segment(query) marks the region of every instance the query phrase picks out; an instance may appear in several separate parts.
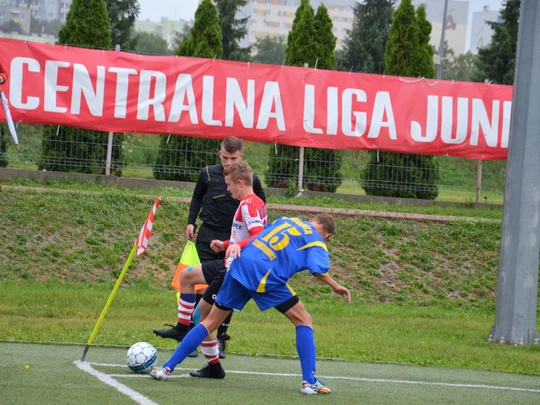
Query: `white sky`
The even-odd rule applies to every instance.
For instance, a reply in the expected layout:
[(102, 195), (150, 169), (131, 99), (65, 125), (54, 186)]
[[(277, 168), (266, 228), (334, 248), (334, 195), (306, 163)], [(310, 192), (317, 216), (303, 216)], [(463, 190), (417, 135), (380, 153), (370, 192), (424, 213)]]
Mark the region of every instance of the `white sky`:
[[(148, 19), (155, 22), (159, 22), (162, 16), (165, 16), (172, 20), (177, 20), (182, 19), (187, 20), (194, 19), (194, 15), (200, 0), (138, 0), (140, 5), (141, 13), (140, 11), (139, 19), (144, 20)], [(485, 5), (489, 6), (491, 10), (498, 10), (501, 8), (502, 0), (469, 0), (469, 13), (482, 10)], [(469, 20), (471, 22), (471, 15)]]

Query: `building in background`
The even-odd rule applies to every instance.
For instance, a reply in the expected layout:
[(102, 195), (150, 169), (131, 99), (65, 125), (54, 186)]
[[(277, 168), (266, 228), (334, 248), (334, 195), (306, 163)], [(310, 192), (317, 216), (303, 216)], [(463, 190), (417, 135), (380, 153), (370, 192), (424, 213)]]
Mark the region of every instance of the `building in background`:
[(491, 42), (491, 38), (493, 34), (493, 30), (491, 28), (486, 22), (500, 22), (499, 11), (490, 10), (488, 6), (484, 6), (483, 11), (473, 13), (469, 49), (473, 54), (477, 54), (479, 49), (486, 46)]
[[(269, 37), (281, 37), (286, 39), (294, 21), (296, 10), (300, 4), (300, 0), (250, 0), (248, 4), (239, 10), (237, 18), (242, 18), (249, 17), (248, 26), (248, 35), (244, 37), (240, 44), (243, 48), (255, 43), (258, 38)], [(353, 22), (353, 11), (356, 0), (309, 0), (316, 13), (317, 9), (321, 3), (325, 5), (333, 22), (333, 34), (337, 39), (336, 48), (340, 48), (343, 40), (347, 34), (352, 28)]]
[[(467, 1), (448, 0), (447, 15), (445, 23), (445, 40), (450, 48), (454, 50), (456, 56), (463, 54), (467, 50), (467, 45), (466, 41), (467, 37), (468, 22), (469, 2)], [(437, 50), (439, 49), (443, 23), (443, 19), (445, 0), (413, 0), (412, 2), (415, 7), (425, 3), (427, 16), (432, 25), (431, 39), (430, 44), (434, 46)]]
[(72, 3), (72, 0), (0, 0), (0, 26), (2, 26), (11, 20), (18, 22), (26, 33), (30, 33), (30, 23), (32, 17), (41, 20), (58, 20), (65, 22), (67, 14)]

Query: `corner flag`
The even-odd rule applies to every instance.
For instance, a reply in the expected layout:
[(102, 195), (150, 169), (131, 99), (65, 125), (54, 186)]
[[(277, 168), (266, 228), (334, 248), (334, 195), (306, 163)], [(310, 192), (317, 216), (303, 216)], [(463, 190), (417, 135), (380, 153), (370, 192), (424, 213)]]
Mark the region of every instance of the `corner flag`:
[(2, 103), (7, 123), (11, 134), (18, 151), (20, 151), (17, 133), (13, 121), (10, 111), (9, 106), (8, 100), (4, 93), (0, 89), (0, 96)]
[(136, 257), (139, 257), (145, 252), (148, 245), (150, 235), (153, 225), (155, 214), (160, 204), (161, 200), (161, 195), (156, 201), (138, 236), (135, 243), (137, 247), (137, 252)]
[(114, 287), (96, 324), (84, 350), (81, 361), (85, 361), (85, 358), (90, 346), (92, 343), (111, 304), (133, 258), (137, 253), (137, 257), (141, 256), (146, 250), (149, 240), (153, 224), (155, 214), (161, 202), (161, 196), (157, 198), (157, 199), (136, 240), (132, 250)]
[[(195, 246), (193, 242), (187, 240), (187, 242), (178, 265), (171, 284), (177, 291), (179, 293), (181, 289), (180, 282), (180, 276), (181, 272), (190, 267), (200, 264), (200, 260)], [(198, 284), (194, 286), (196, 290), (199, 290), (207, 287), (207, 284)]]

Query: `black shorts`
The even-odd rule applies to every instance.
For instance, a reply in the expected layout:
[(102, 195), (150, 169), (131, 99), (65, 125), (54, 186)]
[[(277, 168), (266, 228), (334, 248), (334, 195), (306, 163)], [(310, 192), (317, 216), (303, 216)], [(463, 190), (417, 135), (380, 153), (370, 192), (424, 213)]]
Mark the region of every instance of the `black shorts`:
[(219, 231), (203, 223), (200, 227), (197, 233), (196, 243), (196, 247), (201, 263), (205, 263), (211, 261), (224, 258), (226, 252), (215, 253), (210, 247), (211, 241), (215, 239), (220, 240), (229, 240), (230, 236), (230, 230), (226, 232)]
[(212, 305), (213, 305), (217, 294), (223, 283), (223, 281), (227, 271), (223, 260), (213, 260), (215, 261), (207, 262), (202, 264), (202, 269), (203, 275), (207, 284), (209, 285), (202, 297), (205, 301)]

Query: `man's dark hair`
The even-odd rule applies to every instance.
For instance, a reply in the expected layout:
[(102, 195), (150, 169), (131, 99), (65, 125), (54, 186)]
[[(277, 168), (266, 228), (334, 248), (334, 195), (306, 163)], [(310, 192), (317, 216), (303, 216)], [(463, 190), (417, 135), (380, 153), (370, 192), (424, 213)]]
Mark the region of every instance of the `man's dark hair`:
[(313, 222), (316, 222), (322, 225), (323, 225), (323, 230), (327, 233), (331, 234), (332, 235), (334, 234), (336, 225), (335, 222), (331, 216), (325, 213), (322, 213), (315, 215), (312, 219)]
[(226, 152), (231, 153), (238, 152), (236, 151), (242, 152), (243, 150), (243, 141), (239, 138), (233, 136), (229, 136), (224, 139), (221, 144), (221, 148), (223, 148)]

